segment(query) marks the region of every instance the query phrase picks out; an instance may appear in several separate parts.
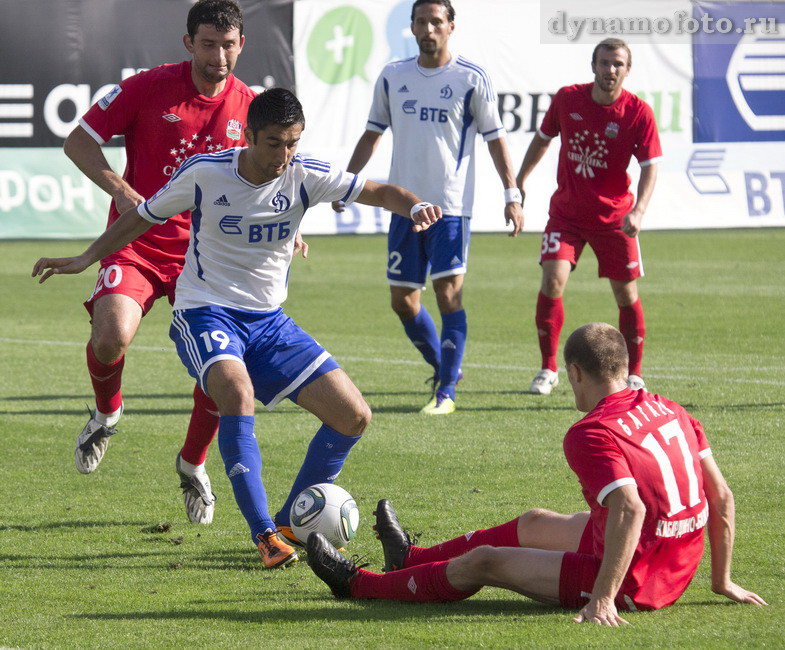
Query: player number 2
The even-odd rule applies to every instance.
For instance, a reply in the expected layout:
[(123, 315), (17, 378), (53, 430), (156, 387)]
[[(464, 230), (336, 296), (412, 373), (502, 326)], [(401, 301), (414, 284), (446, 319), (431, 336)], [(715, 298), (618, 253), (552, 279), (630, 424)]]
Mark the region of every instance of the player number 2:
[(398, 275), (401, 274), (400, 265), (402, 261), (402, 256), (400, 252), (396, 251), (389, 252), (389, 258), (388, 271), (389, 273)]
[(206, 351), (209, 353), (214, 351), (211, 339), (219, 344), (219, 349), (224, 350), (230, 342), (229, 336), (224, 331), (216, 330), (209, 333), (207, 332), (201, 332), (200, 335), (204, 340)]
[[(662, 446), (652, 434), (647, 434), (640, 445), (652, 453), (659, 466), (662, 476), (669, 503), (670, 510), (666, 516), (671, 517), (686, 508), (681, 499), (673, 467), (669, 458)], [(694, 462), (685, 435), (677, 419), (667, 423), (658, 429), (666, 444), (671, 445), (671, 441), (675, 439), (681, 452), (688, 481), (689, 499), (689, 507), (693, 507), (701, 502), (697, 477), (694, 467)]]
[(550, 233), (543, 233), (543, 238), (541, 251), (541, 255), (548, 253), (553, 253), (559, 250), (560, 246), (560, 240), (561, 232), (552, 232)]

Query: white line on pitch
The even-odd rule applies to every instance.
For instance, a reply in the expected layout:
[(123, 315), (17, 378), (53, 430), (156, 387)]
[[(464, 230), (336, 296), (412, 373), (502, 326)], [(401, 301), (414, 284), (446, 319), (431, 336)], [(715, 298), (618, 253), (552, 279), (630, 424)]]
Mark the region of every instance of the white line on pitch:
[[(392, 365), (403, 365), (420, 366), (424, 363), (419, 360), (392, 359), (335, 355), (338, 360), (353, 363), (368, 363)], [(84, 347), (85, 343), (81, 342), (42, 340), (29, 340), (0, 337), (0, 343), (73, 347)], [(517, 372), (526, 372), (539, 370), (539, 367), (474, 363), (462, 363), (463, 367), (487, 370), (497, 370)], [(734, 383), (785, 386), (785, 381), (762, 379), (737, 379), (725, 377), (723, 381)], [(676, 380), (696, 380), (701, 378), (690, 375), (670, 375), (655, 373), (646, 373), (646, 377), (657, 379)], [(170, 347), (132, 345), (133, 350), (171, 353), (175, 351)], [(780, 371), (781, 367), (773, 368), (761, 368), (756, 366), (756, 371)], [(678, 368), (670, 368), (671, 372)]]

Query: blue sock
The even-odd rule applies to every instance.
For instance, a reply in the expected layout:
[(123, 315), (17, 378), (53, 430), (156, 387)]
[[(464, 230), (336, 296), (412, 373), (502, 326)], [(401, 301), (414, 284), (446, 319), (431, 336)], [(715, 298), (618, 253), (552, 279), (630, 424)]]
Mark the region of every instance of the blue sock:
[(456, 312), (442, 315), (441, 352), (440, 381), (439, 390), (447, 394), (455, 400), (455, 387), (464, 354), (467, 335), (467, 321), (465, 309)]
[(323, 424), (317, 432), (309, 445), (305, 458), (287, 499), (280, 510), (275, 516), (276, 523), (280, 525), (290, 525), (290, 508), (298, 494), (304, 489), (312, 485), (320, 483), (332, 483), (337, 478), (352, 447), (360, 440), (361, 436), (352, 437), (346, 436)]
[(432, 366), (436, 372), (438, 372), (441, 356), (438, 335), (434, 321), (425, 307), (421, 305), (419, 313), (412, 319), (402, 322), (407, 335), (418, 350), (419, 350), (426, 362)]
[(218, 437), (219, 449), (238, 505), (249, 526), (254, 545), (258, 543), (256, 536), (269, 528), (276, 529), (269, 514), (266, 491), (261, 477), (262, 459), (254, 433), (254, 416), (229, 415), (220, 417)]

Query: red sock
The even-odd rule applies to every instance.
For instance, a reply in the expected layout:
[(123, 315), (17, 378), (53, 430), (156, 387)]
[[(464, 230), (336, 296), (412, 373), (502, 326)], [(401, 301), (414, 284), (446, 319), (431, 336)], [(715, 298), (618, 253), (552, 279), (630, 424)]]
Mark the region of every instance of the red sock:
[(119, 410), (122, 404), (121, 382), (124, 363), (124, 355), (111, 364), (104, 364), (96, 358), (90, 341), (88, 341), (86, 348), (87, 367), (90, 375), (95, 397), (97, 411), (106, 414), (112, 414)]
[(464, 591), (455, 589), (449, 582), (446, 576), (447, 561), (424, 564), (384, 574), (378, 574), (360, 569), (351, 583), (351, 594), (353, 598), (372, 599), (382, 599), (421, 602), (449, 602), (463, 600), (480, 590)]
[(619, 329), (625, 339), (629, 356), (629, 374), (641, 376), (641, 372), (644, 342), (646, 332), (643, 309), (641, 304), (640, 297), (632, 305), (624, 307), (619, 307)]
[(206, 395), (197, 383), (193, 393), (194, 404), (185, 441), (181, 451), (181, 457), (186, 461), (195, 465), (200, 465), (205, 462), (208, 448), (217, 433), (219, 422), (219, 414), (218, 409), (213, 400)]
[(487, 529), (482, 529), (468, 533), (456, 538), (428, 548), (422, 548), (411, 545), (403, 565), (408, 568), (417, 565), (448, 560), (462, 555), (479, 546), (508, 547), (519, 547), (517, 530), (518, 518), (509, 522)]
[(558, 368), (557, 355), (560, 333), (564, 323), (564, 310), (562, 298), (550, 298), (539, 292), (537, 301), (535, 321), (538, 331), (540, 348), (542, 356), (542, 368), (546, 368), (555, 372)]

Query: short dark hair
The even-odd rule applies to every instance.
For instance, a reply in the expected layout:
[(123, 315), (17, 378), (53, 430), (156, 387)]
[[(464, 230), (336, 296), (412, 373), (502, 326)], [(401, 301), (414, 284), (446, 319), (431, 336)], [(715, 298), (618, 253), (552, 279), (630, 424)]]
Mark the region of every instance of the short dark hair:
[(632, 59), (631, 51), (628, 45), (624, 40), (617, 38), (606, 38), (595, 46), (592, 56), (592, 64), (596, 63), (598, 51), (601, 49), (613, 50), (620, 49), (624, 49), (627, 53), (628, 58), (627, 67), (631, 69)]
[(302, 105), (295, 95), (290, 91), (284, 88), (270, 88), (255, 97), (248, 108), (247, 123), (254, 135), (254, 141), (259, 130), (271, 124), (288, 127), (298, 124), (305, 128), (305, 120)]
[(236, 0), (198, 0), (189, 11), (187, 19), (187, 29), (189, 37), (193, 40), (200, 25), (211, 25), (221, 32), (226, 32), (236, 27), (242, 37), (243, 33), (243, 18), (242, 11)]
[(625, 340), (619, 330), (608, 324), (594, 321), (575, 330), (566, 341), (564, 349), (565, 365), (575, 364), (596, 380), (606, 380), (623, 379), (627, 377), (628, 365), (629, 358)]
[(412, 7), (411, 16), (411, 20), (413, 23), (415, 11), (417, 7), (426, 4), (436, 4), (444, 7), (447, 13), (449, 21), (453, 23), (455, 16), (455, 12), (450, 0), (415, 0)]

